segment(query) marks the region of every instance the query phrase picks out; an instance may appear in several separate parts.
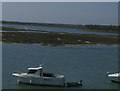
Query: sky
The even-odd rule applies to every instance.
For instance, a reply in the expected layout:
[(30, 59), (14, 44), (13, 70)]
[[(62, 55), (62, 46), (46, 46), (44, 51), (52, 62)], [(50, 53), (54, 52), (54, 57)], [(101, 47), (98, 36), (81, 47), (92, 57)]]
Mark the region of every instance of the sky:
[(3, 2), (119, 2), (119, 0), (0, 0)]
[(116, 2), (3, 2), (2, 5), (2, 19), (8, 21), (13, 21), (30, 22), (48, 23), (54, 23), (71, 24), (92, 24), (109, 25), (117, 25), (118, 23), (118, 3)]

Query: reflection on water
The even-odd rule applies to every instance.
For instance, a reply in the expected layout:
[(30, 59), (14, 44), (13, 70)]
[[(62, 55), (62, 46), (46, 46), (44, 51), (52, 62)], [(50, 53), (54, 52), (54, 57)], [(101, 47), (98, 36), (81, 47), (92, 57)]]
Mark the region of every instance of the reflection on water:
[(22, 89), (27, 89), (25, 88), (31, 89), (50, 88), (55, 88), (60, 89), (56, 87), (53, 87), (35, 86), (20, 84), (16, 84), (16, 78), (12, 77), (11, 73), (12, 74), (15, 71), (26, 72), (28, 67), (35, 67), (42, 63), (43, 61), (44, 56), (47, 54), (46, 58), (44, 62), (44, 67), (43, 71), (46, 72), (50, 72), (58, 74), (64, 74), (66, 79), (66, 81), (78, 81), (82, 79), (83, 81), (83, 86), (79, 87), (75, 87), (75, 88), (84, 89), (117, 89), (119, 84), (113, 83), (106, 77), (106, 72), (116, 72), (118, 69), (118, 51), (117, 46), (107, 46), (103, 45), (99, 46), (73, 46), (69, 47), (65, 46), (63, 47), (58, 46), (56, 47), (42, 46), (39, 44), (3, 44), (3, 70), (3, 88)]

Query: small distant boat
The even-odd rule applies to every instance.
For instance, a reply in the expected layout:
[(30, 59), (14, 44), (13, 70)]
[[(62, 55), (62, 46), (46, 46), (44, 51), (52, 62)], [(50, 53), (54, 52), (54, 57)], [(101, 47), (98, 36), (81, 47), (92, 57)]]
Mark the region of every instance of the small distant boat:
[(78, 81), (80, 82), (69, 82), (65, 83), (67, 84), (67, 88), (68, 87), (81, 86), (82, 84), (82, 80)]
[(21, 83), (35, 85), (52, 86), (59, 86), (64, 87), (65, 85), (65, 80), (64, 75), (56, 75), (52, 73), (43, 73), (42, 71), (43, 67), (41, 64), (39, 67), (35, 68), (28, 68), (28, 73), (13, 73), (12, 75), (16, 77), (17, 77), (17, 83)]
[(107, 72), (107, 76), (109, 77), (112, 82), (120, 83), (120, 73), (111, 73)]

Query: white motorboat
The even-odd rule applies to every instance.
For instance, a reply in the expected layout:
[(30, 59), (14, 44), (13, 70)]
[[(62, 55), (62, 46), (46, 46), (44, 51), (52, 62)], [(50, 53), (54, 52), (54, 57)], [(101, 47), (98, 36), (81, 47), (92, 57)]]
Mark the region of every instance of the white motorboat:
[(65, 84), (65, 80), (64, 75), (56, 75), (52, 73), (44, 73), (42, 72), (43, 68), (43, 67), (41, 64), (39, 67), (35, 68), (28, 68), (28, 73), (13, 73), (12, 75), (16, 77), (17, 77), (17, 83), (21, 83), (35, 85), (52, 86), (63, 86), (64, 88)]
[(115, 82), (120, 83), (120, 73), (107, 73), (107, 76), (112, 80), (110, 81)]

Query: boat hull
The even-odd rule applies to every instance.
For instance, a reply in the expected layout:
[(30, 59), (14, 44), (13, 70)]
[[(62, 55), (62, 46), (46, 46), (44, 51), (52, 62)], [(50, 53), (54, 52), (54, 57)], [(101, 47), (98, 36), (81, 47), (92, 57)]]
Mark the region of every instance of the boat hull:
[(112, 82), (120, 83), (120, 78), (114, 77), (112, 77), (110, 78)]
[(64, 87), (65, 85), (65, 79), (63, 78), (59, 78), (49, 77), (45, 77), (39, 76), (41, 77), (17, 77), (17, 83), (22, 83), (26, 84), (35, 85), (48, 86), (57, 86)]

